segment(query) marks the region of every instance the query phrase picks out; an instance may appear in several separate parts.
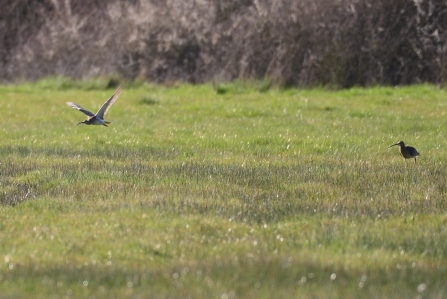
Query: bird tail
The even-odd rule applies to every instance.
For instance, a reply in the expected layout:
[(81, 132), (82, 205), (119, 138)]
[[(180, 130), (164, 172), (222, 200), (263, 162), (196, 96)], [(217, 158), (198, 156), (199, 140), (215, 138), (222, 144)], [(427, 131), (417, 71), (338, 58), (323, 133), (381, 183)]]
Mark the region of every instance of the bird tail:
[(104, 121), (105, 124), (110, 124), (112, 122), (108, 121)]

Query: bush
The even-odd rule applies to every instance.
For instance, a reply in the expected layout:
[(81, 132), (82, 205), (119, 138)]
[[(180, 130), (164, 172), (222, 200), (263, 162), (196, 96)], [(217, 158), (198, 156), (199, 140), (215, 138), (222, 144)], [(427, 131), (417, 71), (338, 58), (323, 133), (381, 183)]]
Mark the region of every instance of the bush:
[(0, 13), (0, 34), (3, 42), (0, 46), (0, 80), (7, 81), (22, 79), (37, 79), (49, 76), (65, 76), (76, 78), (118, 75), (130, 79), (138, 78), (158, 82), (178, 82), (231, 81), (237, 79), (270, 79), (274, 84), (300, 86), (324, 85), (337, 87), (364, 86), (380, 84), (399, 85), (426, 82), (444, 85), (447, 67), (446, 54), (447, 4), (442, 0), (340, 0), (336, 1), (322, 0), (283, 1), (265, 0), (204, 0), (136, 1), (113, 0), (107, 1), (7, 0)]

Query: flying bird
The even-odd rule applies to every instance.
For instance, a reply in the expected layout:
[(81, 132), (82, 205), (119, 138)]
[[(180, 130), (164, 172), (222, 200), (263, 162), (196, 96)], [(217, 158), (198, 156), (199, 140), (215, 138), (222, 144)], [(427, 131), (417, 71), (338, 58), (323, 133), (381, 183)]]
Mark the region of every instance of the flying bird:
[(122, 85), (120, 85), (113, 95), (106, 101), (98, 111), (96, 115), (91, 112), (87, 110), (86, 110), (77, 104), (72, 102), (65, 103), (69, 106), (82, 112), (88, 116), (88, 119), (81, 122), (76, 125), (82, 124), (91, 125), (102, 125), (106, 126), (111, 123), (111, 122), (104, 120), (104, 117), (109, 109), (117, 99), (119, 96), (122, 90)]
[(412, 158), (414, 158), (416, 163), (416, 157), (420, 155), (417, 150), (413, 147), (409, 146), (405, 146), (405, 143), (402, 141), (399, 142), (390, 146), (389, 147), (389, 148), (393, 146), (400, 146), (400, 154), (401, 154), (403, 158), (407, 159)]

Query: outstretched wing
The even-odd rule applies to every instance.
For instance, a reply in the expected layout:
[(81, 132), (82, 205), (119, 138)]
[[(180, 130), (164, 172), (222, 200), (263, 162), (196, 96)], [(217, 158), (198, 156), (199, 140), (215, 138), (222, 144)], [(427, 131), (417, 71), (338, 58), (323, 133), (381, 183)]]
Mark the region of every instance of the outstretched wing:
[(120, 85), (113, 95), (108, 99), (98, 111), (96, 115), (98, 118), (103, 119), (109, 109), (119, 96), (122, 90), (122, 85)]
[(66, 104), (69, 106), (82, 112), (88, 116), (91, 117), (96, 116), (93, 113), (87, 110), (86, 110), (80, 106), (72, 102), (67, 102)]

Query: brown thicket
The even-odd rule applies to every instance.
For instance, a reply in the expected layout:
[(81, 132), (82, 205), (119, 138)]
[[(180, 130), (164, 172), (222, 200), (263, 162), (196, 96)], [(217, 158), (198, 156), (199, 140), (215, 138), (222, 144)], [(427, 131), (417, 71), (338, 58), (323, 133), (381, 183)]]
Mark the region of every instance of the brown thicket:
[(65, 76), (75, 78), (89, 78), (99, 76), (120, 76), (130, 79), (138, 78), (158, 82), (182, 81), (197, 82), (268, 78), (280, 85), (308, 86), (325, 85), (341, 87), (378, 85), (398, 85), (425, 82), (444, 84), (447, 78), (447, 4), (445, 0), (211, 0), (89, 0), (85, 1), (65, 0), (3, 0), (0, 12), (0, 81), (33, 80), (50, 76)]

